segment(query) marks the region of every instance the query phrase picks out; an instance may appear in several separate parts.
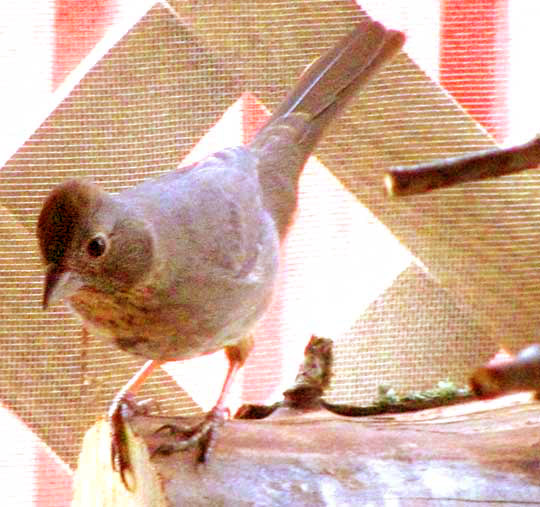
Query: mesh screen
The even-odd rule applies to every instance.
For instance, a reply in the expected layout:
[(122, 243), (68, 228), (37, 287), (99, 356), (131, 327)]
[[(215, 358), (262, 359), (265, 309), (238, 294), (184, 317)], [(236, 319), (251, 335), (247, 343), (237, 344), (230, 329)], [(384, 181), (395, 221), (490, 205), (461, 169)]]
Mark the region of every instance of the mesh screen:
[[(194, 1), (149, 4), (113, 2), (55, 2), (32, 14), (37, 3), (6, 3), (6, 35), (14, 34), (8, 27), (23, 15), (34, 28), (30, 39), (42, 44), (51, 67), (34, 75), (15, 72), (6, 80), (6, 95), (16, 97), (1, 121), (10, 146), (17, 149), (0, 171), (0, 341), (3, 352), (0, 394), (7, 429), (4, 461), (0, 461), (0, 475), (19, 463), (18, 480), (31, 470), (34, 487), (28, 495), (14, 488), (9, 505), (50, 505), (69, 505), (70, 470), (75, 466), (82, 436), (142, 362), (83, 333), (79, 322), (60, 304), (46, 313), (41, 310), (43, 273), (34, 232), (42, 201), (54, 185), (69, 178), (84, 176), (115, 192), (176, 167), (180, 162), (244, 140), (279, 102), (306, 66), (368, 12), (391, 28), (404, 29), (409, 39), (404, 51), (372, 81), (326, 137), (302, 174), (298, 216), (284, 247), (275, 303), (257, 327), (256, 346), (244, 369), (234, 401), (270, 402), (291, 383), (311, 333), (335, 339), (335, 369), (328, 400), (355, 404), (368, 403), (376, 396), (378, 384), (390, 384), (399, 391), (428, 388), (444, 378), (463, 384), (470, 370), (496, 352), (501, 344), (513, 351), (535, 339), (540, 319), (537, 257), (540, 174), (534, 171), (399, 200), (388, 200), (383, 194), (382, 175), (386, 167), (422, 162), (515, 141), (512, 135), (533, 136), (529, 113), (539, 109), (537, 96), (527, 94), (536, 75), (520, 88), (515, 78), (525, 67), (511, 64), (525, 34), (513, 30), (517, 17), (512, 1), (420, 2), (425, 9), (392, 0), (365, 1), (361, 8), (349, 1), (249, 1), (224, 2)], [(162, 368), (145, 384), (139, 398), (154, 398), (166, 414), (186, 414), (212, 407), (226, 372), (224, 356), (220, 354)], [(10, 444), (14, 432), (22, 434), (17, 449)], [(530, 16), (536, 2), (531, 0), (521, 14)], [(12, 63), (6, 50), (0, 66)], [(26, 66), (31, 57), (15, 52)]]

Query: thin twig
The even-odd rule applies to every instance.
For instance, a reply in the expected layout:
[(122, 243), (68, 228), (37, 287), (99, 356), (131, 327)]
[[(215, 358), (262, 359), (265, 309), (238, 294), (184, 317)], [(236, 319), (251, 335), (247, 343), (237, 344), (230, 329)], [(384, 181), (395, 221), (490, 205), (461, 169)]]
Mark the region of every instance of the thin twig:
[(534, 139), (525, 144), (504, 149), (495, 149), (408, 167), (398, 167), (388, 170), (384, 179), (386, 191), (391, 196), (402, 196), (423, 193), (436, 189), (451, 186), (465, 182), (497, 177), (518, 172), (540, 166), (540, 135)]

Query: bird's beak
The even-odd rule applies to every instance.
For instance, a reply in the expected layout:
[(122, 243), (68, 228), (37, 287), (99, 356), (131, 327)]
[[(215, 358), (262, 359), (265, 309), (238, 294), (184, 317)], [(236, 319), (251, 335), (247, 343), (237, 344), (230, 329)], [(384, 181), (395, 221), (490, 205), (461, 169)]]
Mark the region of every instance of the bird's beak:
[(44, 310), (54, 303), (67, 298), (76, 292), (80, 288), (83, 286), (83, 282), (79, 276), (73, 272), (62, 268), (54, 264), (50, 264), (47, 268), (44, 289), (42, 305)]

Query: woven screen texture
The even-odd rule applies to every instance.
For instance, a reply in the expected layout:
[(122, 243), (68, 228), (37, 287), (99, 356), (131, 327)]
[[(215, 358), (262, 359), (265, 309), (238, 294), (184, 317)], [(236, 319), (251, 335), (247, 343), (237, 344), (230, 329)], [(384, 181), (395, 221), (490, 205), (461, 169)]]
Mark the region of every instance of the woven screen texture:
[[(8, 478), (8, 505), (69, 505), (71, 478), (84, 432), (104, 412), (116, 393), (142, 362), (84, 333), (80, 324), (61, 303), (45, 313), (41, 308), (43, 273), (35, 236), (36, 221), (43, 200), (54, 185), (75, 176), (95, 180), (114, 193), (224, 147), (248, 141), (309, 63), (367, 14), (408, 36), (405, 50), (372, 81), (326, 137), (301, 176), (298, 216), (282, 251), (282, 265), (274, 303), (257, 328), (255, 346), (235, 390), (233, 404), (275, 401), (292, 381), (311, 333), (335, 340), (334, 374), (327, 400), (361, 405), (372, 401), (383, 383), (403, 392), (429, 388), (445, 378), (462, 385), (473, 368), (488, 359), (502, 345), (513, 351), (537, 339), (540, 322), (539, 264), (537, 260), (540, 174), (536, 170), (495, 180), (468, 184), (423, 196), (391, 200), (384, 195), (382, 177), (385, 169), (517, 142), (533, 136), (540, 108), (537, 92), (540, 76), (527, 60), (534, 49), (539, 8), (535, 0), (400, 1), (384, 0), (360, 2), (315, 0), (130, 2), (118, 1), (24, 1), (0, 5), (1, 130), (4, 141), (0, 154), (0, 347), (0, 411), (3, 445), (0, 476)], [(144, 386), (139, 397), (155, 399), (165, 414), (186, 414), (209, 409), (216, 400), (227, 368), (223, 352), (207, 357), (163, 366)]]

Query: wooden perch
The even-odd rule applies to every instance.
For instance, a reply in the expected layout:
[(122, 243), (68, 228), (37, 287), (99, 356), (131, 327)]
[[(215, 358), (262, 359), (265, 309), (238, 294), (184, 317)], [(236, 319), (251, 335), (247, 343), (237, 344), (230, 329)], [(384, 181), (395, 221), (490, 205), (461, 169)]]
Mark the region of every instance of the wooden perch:
[(84, 441), (76, 479), (75, 507), (99, 505), (131, 506), (230, 505), (293, 505), (297, 506), (381, 504), (391, 497), (394, 501), (467, 500), (478, 502), (523, 501), (535, 492), (540, 497), (539, 457), (540, 405), (531, 402), (530, 395), (520, 395), (487, 401), (480, 401), (404, 414), (363, 417), (343, 417), (325, 409), (319, 398), (329, 380), (332, 368), (332, 341), (313, 336), (305, 350), (305, 357), (293, 387), (284, 393), (284, 401), (260, 419), (250, 420), (235, 419), (225, 424), (208, 463), (196, 464), (194, 451), (164, 455), (155, 450), (166, 447), (174, 437), (167, 431), (155, 431), (166, 425), (190, 427), (197, 422), (194, 418), (172, 418), (141, 415), (133, 415), (127, 437), (133, 469), (130, 484), (132, 491), (127, 491), (110, 463), (110, 429), (107, 423), (100, 421), (89, 431)]
[(436, 189), (455, 185), (461, 183), (497, 177), (518, 172), (540, 166), (540, 137), (537, 137), (525, 144), (504, 149), (494, 149), (452, 158), (440, 160), (408, 167), (398, 167), (388, 170), (384, 180), (387, 193), (392, 196), (412, 195), (426, 192)]
[(533, 391), (537, 399), (539, 398), (540, 388), (540, 344), (532, 344), (519, 352), (516, 357), (507, 359), (503, 361), (491, 361), (487, 364), (477, 369), (472, 375), (469, 382), (472, 389), (476, 395), (484, 397), (490, 397), (499, 395), (505, 393), (521, 391)]
[(164, 424), (184, 424), (177, 418), (135, 416), (130, 424), (139, 437), (129, 436), (135, 468), (135, 487), (133, 492), (126, 491), (110, 465), (108, 424), (99, 421), (86, 435), (76, 477), (74, 507), (99, 506), (222, 505), (293, 505), (297, 506), (382, 504), (389, 499), (420, 503), (435, 500), (468, 501), (483, 504), (506, 502), (515, 504), (540, 505), (540, 405), (532, 402), (529, 394), (519, 394), (488, 401), (480, 401), (414, 413), (360, 418), (341, 417), (323, 410), (304, 412), (282, 407), (263, 420), (231, 420), (223, 426), (209, 464), (196, 466), (191, 452), (151, 456), (148, 452), (171, 437), (154, 431)]

